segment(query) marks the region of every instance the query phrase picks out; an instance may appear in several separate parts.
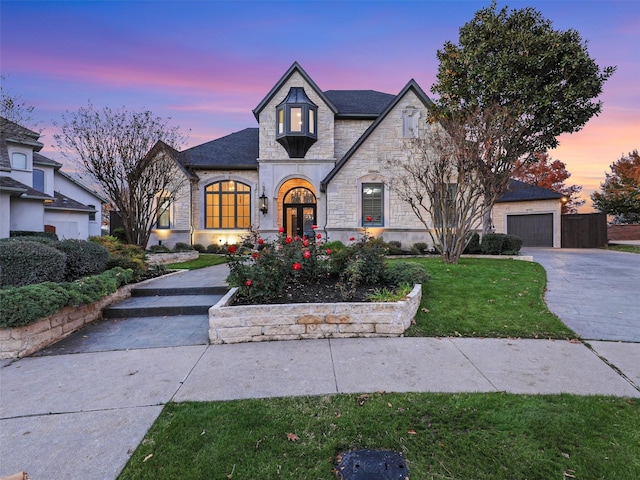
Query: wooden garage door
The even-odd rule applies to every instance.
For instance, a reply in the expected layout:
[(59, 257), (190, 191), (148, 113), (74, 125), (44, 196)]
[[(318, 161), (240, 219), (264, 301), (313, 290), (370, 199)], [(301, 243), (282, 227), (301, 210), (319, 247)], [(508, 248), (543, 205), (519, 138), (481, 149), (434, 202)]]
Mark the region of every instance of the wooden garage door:
[(533, 214), (529, 215), (507, 215), (507, 233), (519, 236), (523, 239), (523, 246), (536, 247), (553, 247), (553, 214)]

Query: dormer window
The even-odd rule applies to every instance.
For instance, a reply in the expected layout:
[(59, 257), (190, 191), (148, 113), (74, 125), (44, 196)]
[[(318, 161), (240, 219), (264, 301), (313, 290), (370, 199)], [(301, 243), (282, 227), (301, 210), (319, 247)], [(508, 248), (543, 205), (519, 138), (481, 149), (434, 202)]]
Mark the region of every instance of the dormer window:
[(291, 87), (285, 100), (276, 107), (277, 129), (276, 139), (286, 150), (290, 158), (304, 158), (308, 150), (317, 140), (317, 107), (308, 97), (302, 87)]
[(13, 169), (24, 170), (28, 169), (27, 168), (27, 157), (24, 153), (20, 153), (14, 152), (12, 155), (11, 160), (11, 164)]

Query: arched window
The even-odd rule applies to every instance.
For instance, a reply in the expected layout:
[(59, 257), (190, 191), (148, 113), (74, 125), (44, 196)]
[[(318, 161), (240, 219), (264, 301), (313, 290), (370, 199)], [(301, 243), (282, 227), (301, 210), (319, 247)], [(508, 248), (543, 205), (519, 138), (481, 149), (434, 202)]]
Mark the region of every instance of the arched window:
[(13, 152), (15, 153), (12, 153), (11, 161), (12, 167), (13, 169), (26, 170), (27, 168), (27, 156), (23, 153)]
[(251, 190), (249, 186), (245, 184), (231, 180), (214, 182), (205, 188), (205, 228), (210, 229), (226, 229), (249, 228), (251, 223), (251, 202), (250, 200)]

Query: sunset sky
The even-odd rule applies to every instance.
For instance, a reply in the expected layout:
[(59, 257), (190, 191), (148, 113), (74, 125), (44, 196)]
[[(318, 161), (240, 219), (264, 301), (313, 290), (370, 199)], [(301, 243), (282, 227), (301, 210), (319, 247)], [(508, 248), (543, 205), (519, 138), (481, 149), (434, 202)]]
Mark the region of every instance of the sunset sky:
[[(188, 136), (187, 148), (257, 124), (252, 111), (293, 62), (297, 60), (322, 90), (341, 89), (372, 89), (396, 95), (413, 77), (429, 95), (438, 68), (436, 52), (448, 40), (458, 43), (458, 29), (491, 1), (179, 1), (2, 1), (0, 8), (0, 70), (5, 91), (35, 107), (34, 116), (38, 130), (43, 129), (44, 154), (61, 161), (54, 145), (55, 122), (61, 120), (64, 111), (74, 111), (91, 101), (97, 108), (107, 106), (135, 111), (147, 109), (159, 116), (168, 117)], [(602, 115), (593, 118), (581, 132), (560, 137), (561, 146), (550, 152), (553, 158), (565, 162), (572, 176), (568, 183), (582, 185), (585, 199), (599, 187), (610, 164), (640, 146), (640, 1), (541, 0), (500, 2), (497, 7), (536, 8), (560, 30), (576, 29), (588, 43), (588, 51), (600, 67), (615, 65), (618, 70), (604, 86)], [(591, 211), (590, 199), (582, 210)]]

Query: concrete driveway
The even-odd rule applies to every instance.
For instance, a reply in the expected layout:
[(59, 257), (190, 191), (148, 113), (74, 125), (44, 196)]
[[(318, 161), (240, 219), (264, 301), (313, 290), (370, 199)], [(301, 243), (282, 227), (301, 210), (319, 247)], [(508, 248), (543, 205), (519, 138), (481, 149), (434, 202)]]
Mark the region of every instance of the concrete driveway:
[(530, 255), (546, 269), (548, 281), (545, 299), (551, 311), (585, 340), (604, 340), (634, 342), (640, 342), (640, 255), (636, 254), (596, 249), (573, 249), (523, 248), (523, 254)]

